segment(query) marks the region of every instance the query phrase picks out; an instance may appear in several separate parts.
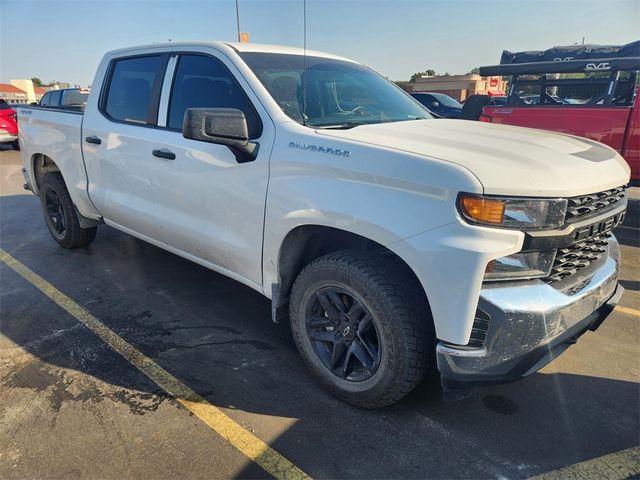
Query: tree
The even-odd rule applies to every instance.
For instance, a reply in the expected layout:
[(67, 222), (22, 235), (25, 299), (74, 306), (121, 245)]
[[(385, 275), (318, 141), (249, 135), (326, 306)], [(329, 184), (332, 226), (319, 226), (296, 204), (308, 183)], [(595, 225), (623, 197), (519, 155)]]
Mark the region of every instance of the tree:
[(478, 67), (476, 67), (467, 73), (467, 75), (479, 75), (480, 72)]
[(411, 76), (409, 82), (414, 84), (416, 80), (423, 77), (428, 76), (435, 76), (436, 74), (435, 70), (431, 69), (427, 69), (426, 71), (422, 72), (417, 72), (412, 75)]
[(42, 86), (42, 82), (40, 78), (35, 77), (31, 79), (34, 85), (35, 86), (40, 87)]

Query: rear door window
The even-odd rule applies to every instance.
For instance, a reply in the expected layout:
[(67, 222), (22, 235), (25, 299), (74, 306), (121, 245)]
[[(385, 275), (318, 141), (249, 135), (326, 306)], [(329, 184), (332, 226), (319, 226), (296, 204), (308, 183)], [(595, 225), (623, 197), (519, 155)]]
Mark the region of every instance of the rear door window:
[(242, 111), (247, 121), (249, 137), (255, 139), (261, 135), (261, 122), (250, 101), (234, 77), (220, 60), (209, 56), (201, 55), (181, 55), (176, 70), (169, 104), (168, 119), (167, 125), (169, 129), (181, 130), (185, 111), (189, 108), (234, 108)]
[(61, 102), (61, 98), (62, 92), (60, 91), (53, 91), (55, 92), (51, 92), (51, 96), (49, 104), (51, 106), (59, 106)]
[(158, 55), (116, 60), (113, 64), (106, 94), (103, 111), (114, 120), (142, 125), (155, 122), (153, 117), (157, 115), (157, 102), (155, 98), (157, 88), (154, 88), (164, 71), (165, 62), (163, 57)]

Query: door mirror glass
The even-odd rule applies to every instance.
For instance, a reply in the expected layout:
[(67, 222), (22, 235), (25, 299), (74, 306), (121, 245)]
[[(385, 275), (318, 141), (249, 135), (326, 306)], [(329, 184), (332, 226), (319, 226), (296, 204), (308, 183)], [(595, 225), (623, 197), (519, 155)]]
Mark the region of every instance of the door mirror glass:
[(183, 137), (190, 139), (224, 145), (230, 148), (240, 163), (255, 160), (257, 153), (257, 144), (249, 141), (249, 136), (247, 123), (244, 113), (238, 109), (228, 108), (190, 108), (185, 111), (183, 122)]

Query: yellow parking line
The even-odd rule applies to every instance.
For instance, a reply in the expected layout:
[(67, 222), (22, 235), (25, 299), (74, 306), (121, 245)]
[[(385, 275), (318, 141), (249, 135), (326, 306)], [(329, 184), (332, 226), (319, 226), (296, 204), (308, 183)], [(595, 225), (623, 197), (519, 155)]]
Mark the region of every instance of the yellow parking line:
[(213, 405), (130, 344), (102, 323), (85, 309), (5, 251), (0, 247), (0, 260), (20, 275), (93, 332), (112, 348), (190, 411), (226, 441), (277, 479), (309, 479), (310, 477), (267, 444), (245, 429), (229, 417), (219, 408)]
[(620, 480), (630, 478), (636, 475), (640, 474), (640, 447), (633, 447), (631, 448), (596, 458), (542, 474), (531, 478), (528, 480), (569, 480), (573, 479), (578, 480), (605, 478), (609, 480)]
[(616, 306), (615, 310), (628, 315), (640, 317), (640, 310), (639, 310), (632, 308), (621, 306), (617, 305), (619, 306)]

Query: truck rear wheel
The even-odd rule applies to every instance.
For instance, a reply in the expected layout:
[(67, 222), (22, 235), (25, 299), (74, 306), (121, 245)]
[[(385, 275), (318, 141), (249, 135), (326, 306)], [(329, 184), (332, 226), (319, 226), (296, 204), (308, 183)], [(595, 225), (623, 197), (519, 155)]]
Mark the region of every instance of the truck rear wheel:
[(43, 175), (40, 187), (40, 199), (46, 225), (51, 235), (63, 248), (70, 249), (87, 246), (95, 239), (98, 227), (81, 228), (73, 203), (60, 173), (53, 172)]
[(295, 343), (307, 367), (326, 389), (339, 398), (354, 405), (367, 408), (378, 408), (394, 403), (412, 390), (425, 376), (431, 351), (435, 344), (431, 318), (424, 294), (403, 264), (388, 255), (346, 250), (329, 254), (316, 260), (303, 269), (293, 286), (290, 304), (290, 323)]

